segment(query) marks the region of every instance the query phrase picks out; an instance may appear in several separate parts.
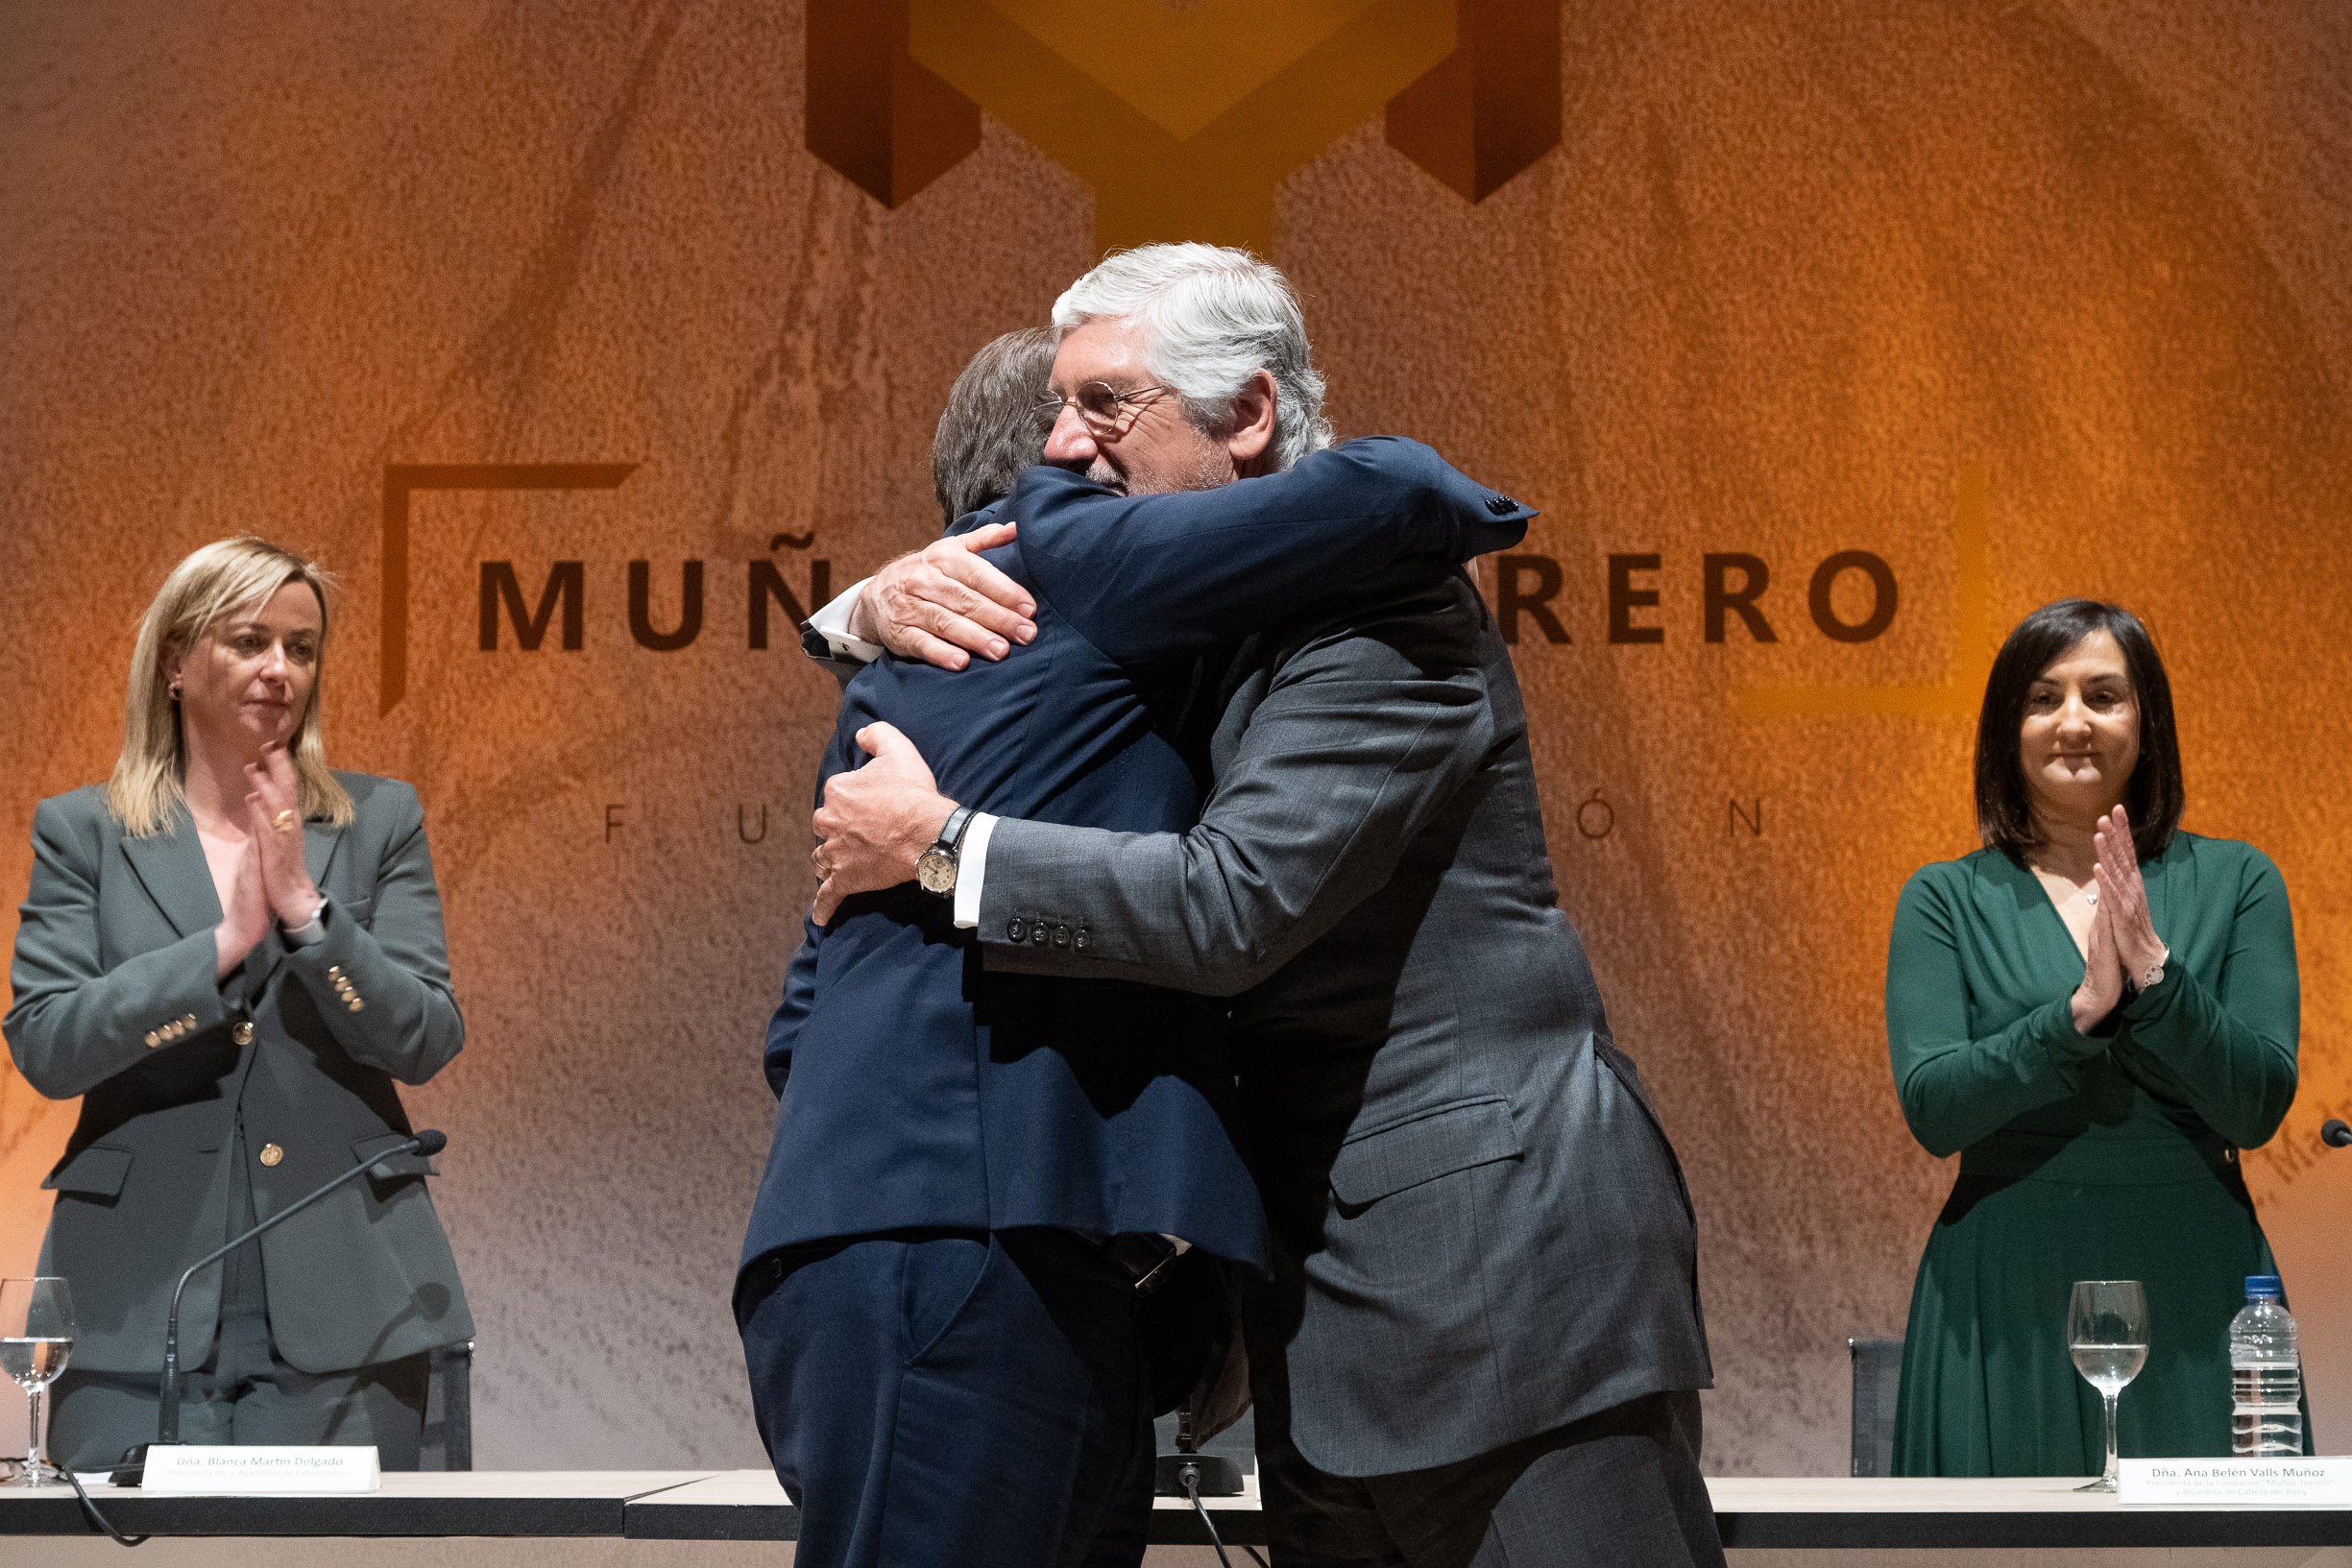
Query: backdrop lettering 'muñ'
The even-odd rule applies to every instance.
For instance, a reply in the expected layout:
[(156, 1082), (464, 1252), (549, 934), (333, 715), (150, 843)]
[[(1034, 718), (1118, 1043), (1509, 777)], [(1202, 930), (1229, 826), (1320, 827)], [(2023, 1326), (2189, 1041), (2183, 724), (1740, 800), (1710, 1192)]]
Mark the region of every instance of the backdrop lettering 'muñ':
[[(2303, 1320), (2318, 1443), (2340, 1450), (2352, 1413), (2352, 1303), (2328, 1289), (2352, 1205), (2352, 1156), (2317, 1152), (2317, 1122), (2352, 1105), (2342, 586), (2352, 464), (2352, 12), (2338, 5), (1671, 3), (1260, 5), (1119, 0), (1156, 47), (1099, 58), (1008, 0), (921, 0), (896, 7), (131, 0), (107, 7), (13, 7), (0, 25), (0, 598), (17, 645), (0, 667), (0, 887), (26, 885), (32, 803), (109, 771), (134, 619), (169, 565), (203, 541), (252, 530), (316, 552), (345, 576), (326, 689), (334, 760), (414, 781), (427, 803), (470, 1046), (410, 1106), (452, 1136), (437, 1193), (477, 1315), (480, 1464), (759, 1463), (726, 1292), (772, 1116), (758, 1048), (811, 885), (806, 810), (836, 692), (790, 633), (799, 612), (935, 531), (927, 443), (955, 371), (990, 334), (1035, 322), (1105, 243), (1195, 236), (1257, 242), (1301, 285), (1340, 429), (1414, 434), (1545, 515), (1481, 580), (1517, 640), (1560, 886), (1688, 1168), (1718, 1369), (1707, 1459), (1717, 1473), (1843, 1469), (1846, 1337), (1901, 1332), (1913, 1265), (1951, 1173), (1907, 1138), (1885, 1068), (1880, 990), (1888, 920), (1908, 871), (1974, 847), (1968, 780), (1975, 696), (1993, 641), (2032, 605), (2072, 592), (2121, 598), (2154, 625), (2175, 676), (2195, 830), (2253, 840), (2280, 862), (2297, 912), (2305, 1009), (2302, 1092), (2280, 1138), (2245, 1162)], [(0, 1075), (0, 1266), (29, 1268), (72, 1112)]]

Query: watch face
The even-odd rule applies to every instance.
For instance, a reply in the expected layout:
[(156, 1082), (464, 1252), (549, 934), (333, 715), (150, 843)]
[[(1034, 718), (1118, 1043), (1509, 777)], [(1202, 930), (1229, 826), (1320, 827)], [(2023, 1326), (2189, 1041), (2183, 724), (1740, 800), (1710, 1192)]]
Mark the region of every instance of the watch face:
[(923, 889), (934, 894), (945, 894), (954, 891), (957, 879), (957, 860), (934, 845), (925, 851), (918, 860), (917, 880)]
[(2143, 989), (2153, 987), (2162, 981), (2165, 970), (2165, 962), (2161, 960), (2150, 965), (2141, 976), (2140, 983)]

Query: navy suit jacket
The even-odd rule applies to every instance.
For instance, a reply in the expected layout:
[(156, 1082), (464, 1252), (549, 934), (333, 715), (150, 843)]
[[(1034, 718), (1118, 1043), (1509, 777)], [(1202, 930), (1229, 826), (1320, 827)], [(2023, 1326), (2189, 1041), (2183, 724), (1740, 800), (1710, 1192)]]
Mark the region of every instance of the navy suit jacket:
[[(765, 1073), (780, 1100), (776, 1130), (741, 1256), (745, 1267), (782, 1246), (888, 1230), (1053, 1225), (1095, 1233), (1159, 1232), (1262, 1267), (1266, 1255), (1262, 1207), (1234, 1136), (1233, 1076), (1219, 1003), (1128, 981), (1079, 981), (986, 972), (973, 932), (953, 928), (951, 901), (908, 885), (845, 901), (829, 928), (809, 923), (767, 1035)], [(1437, 579), (1462, 559), (1518, 542), (1528, 511), (1472, 483), (1418, 444), (1379, 437), (1315, 454), (1285, 473), (1203, 492), (1103, 500), (1110, 493), (1065, 470), (1031, 469), (1006, 501), (966, 521), (1017, 518), (1022, 537), (987, 557), (1036, 597), (1036, 640), (957, 673), (887, 655), (851, 680), (817, 784), (864, 760), (854, 733), (882, 718), (911, 738), (948, 797), (1000, 816), (1143, 832), (1184, 832), (1198, 819), (1201, 784), (1172, 734), (1203, 659), (1249, 633), (1403, 572)], [(1039, 939), (1077, 947), (1088, 933), (1056, 926)]]

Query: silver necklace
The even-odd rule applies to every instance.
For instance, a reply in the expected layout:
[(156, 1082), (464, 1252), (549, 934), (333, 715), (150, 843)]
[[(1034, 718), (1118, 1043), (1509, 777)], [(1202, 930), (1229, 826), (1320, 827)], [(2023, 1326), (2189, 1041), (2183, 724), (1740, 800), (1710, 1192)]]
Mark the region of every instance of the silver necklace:
[(2076, 887), (2066, 879), (2035, 867), (2036, 875), (2047, 880), (2065, 883), (2070, 888), (2070, 897), (2080, 897), (2087, 905), (2096, 907), (2100, 897), (2096, 881), (2088, 886)]

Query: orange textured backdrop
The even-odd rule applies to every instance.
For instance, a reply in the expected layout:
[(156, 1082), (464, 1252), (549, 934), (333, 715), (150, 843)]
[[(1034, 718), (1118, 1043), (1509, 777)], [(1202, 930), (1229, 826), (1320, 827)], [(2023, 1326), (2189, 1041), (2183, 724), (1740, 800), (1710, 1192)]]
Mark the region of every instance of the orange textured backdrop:
[[(1893, 898), (1909, 869), (1972, 848), (1966, 695), (1876, 715), (1834, 694), (1749, 717), (1748, 688), (1939, 688), (2032, 605), (2074, 591), (2122, 598), (2151, 619), (2174, 670), (2196, 830), (2253, 840), (2280, 862), (2296, 909), (2305, 991), (2304, 1088), (2280, 1140), (2246, 1162), (2304, 1320), (2318, 1441), (2340, 1452), (2352, 1424), (2352, 1302), (2330, 1270), (2352, 1223), (2352, 1154), (2315, 1154), (2318, 1120), (2352, 1107), (2344, 544), (2352, 471), (2352, 13), (2335, 0), (1934, 4), (1576, 0), (1561, 13), (1560, 144), (1474, 205), (1395, 150), (1373, 112), (1274, 186), (1270, 246), (1302, 288), (1342, 431), (1411, 433), (1544, 511), (1526, 548), (1557, 565), (1562, 645), (1526, 619), (1520, 647), (1560, 885), (1690, 1170), (1718, 1368), (1707, 1460), (1717, 1473), (1843, 1470), (1846, 1336), (1900, 1332), (1917, 1251), (1951, 1172), (1907, 1139), (1887, 1077), (1879, 988)], [(934, 530), (927, 438), (954, 372), (989, 334), (1033, 322), (1098, 253), (1095, 189), (990, 112), (971, 152), (888, 207), (806, 151), (803, 10), (788, 3), (110, 0), (0, 11), (0, 591), (14, 649), (0, 664), (0, 899), (24, 887), (32, 803), (109, 768), (133, 620), (167, 566), (201, 542), (250, 529), (320, 552), (347, 580), (326, 686), (335, 760), (415, 781), (426, 800), (470, 1046), (411, 1108), (453, 1136), (438, 1193), (479, 1319), (479, 1464), (759, 1463), (725, 1293), (771, 1116), (757, 1049), (809, 886), (804, 812), (834, 688), (781, 635), (747, 647), (745, 573), (770, 560), (804, 600), (818, 558), (837, 588)], [(410, 503), (405, 698), (380, 712), (383, 484), (392, 464), (638, 464), (613, 490), (417, 493)], [(71, 1114), (0, 1070), (0, 1266), (29, 1266)], [(509, 561), (531, 597), (557, 560), (585, 564), (582, 647), (477, 647), (482, 562)], [(1806, 608), (1815, 564), (1842, 549), (1882, 556), (1900, 586), (1896, 619), (1866, 643), (1825, 638)], [(1732, 550), (1764, 560), (1775, 643), (1702, 640), (1701, 556)], [(676, 623), (684, 562), (705, 563), (702, 635), (667, 654), (630, 637), (630, 561), (649, 563), (652, 622)], [(1658, 555), (1630, 578), (1663, 642), (1609, 640), (1610, 555)], [(1972, 467), (1985, 474), (1983, 567), (1968, 548), (1954, 492)], [(1850, 572), (1831, 608), (1859, 620), (1869, 595)], [(1423, 27), (1426, 5), (1354, 8)]]

